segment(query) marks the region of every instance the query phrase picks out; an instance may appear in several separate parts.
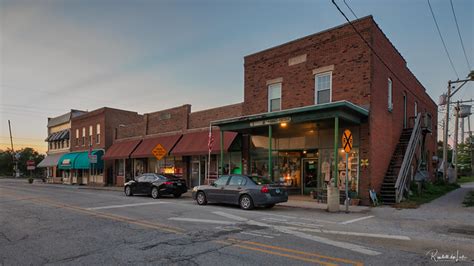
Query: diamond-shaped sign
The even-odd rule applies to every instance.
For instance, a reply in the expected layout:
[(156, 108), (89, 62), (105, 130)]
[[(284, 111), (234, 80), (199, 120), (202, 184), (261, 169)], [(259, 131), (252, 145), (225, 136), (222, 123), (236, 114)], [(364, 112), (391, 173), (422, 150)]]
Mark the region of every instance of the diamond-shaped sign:
[(161, 160), (165, 155), (166, 157), (167, 151), (161, 144), (157, 144), (153, 150), (152, 149), (152, 154), (158, 159), (156, 160)]
[(350, 130), (346, 129), (343, 134), (342, 139), (342, 146), (345, 152), (348, 153), (351, 151), (353, 144), (353, 138), (352, 134)]

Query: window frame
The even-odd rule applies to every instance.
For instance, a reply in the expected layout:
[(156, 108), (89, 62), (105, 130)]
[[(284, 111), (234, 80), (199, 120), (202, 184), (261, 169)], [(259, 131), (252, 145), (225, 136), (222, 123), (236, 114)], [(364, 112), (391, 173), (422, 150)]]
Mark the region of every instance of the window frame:
[(100, 144), (100, 136), (101, 132), (100, 129), (100, 123), (96, 124), (96, 144)]
[[(275, 82), (277, 83), (268, 84), (267, 87), (267, 107), (268, 112), (274, 112), (281, 111), (282, 109), (282, 82)], [(279, 97), (277, 98), (271, 98), (271, 90), (277, 85), (279, 85)], [(272, 110), (272, 103), (271, 105), (272, 100), (276, 100), (278, 99), (280, 100), (279, 105), (279, 109), (277, 110)]]
[(331, 103), (332, 101), (332, 71), (326, 71), (324, 72), (318, 73), (314, 75), (314, 79), (315, 85), (314, 87), (315, 91), (314, 97), (315, 95), (315, 103), (316, 105), (321, 104), (325, 104), (323, 103), (319, 103), (318, 96), (318, 92), (320, 91), (318, 88), (318, 78), (320, 77), (329, 75), (329, 89), (321, 90), (324, 91), (329, 90), (329, 101), (326, 103)]
[(393, 82), (391, 78), (389, 77), (387, 81), (387, 88), (388, 98), (387, 96), (388, 111), (391, 112), (393, 111)]

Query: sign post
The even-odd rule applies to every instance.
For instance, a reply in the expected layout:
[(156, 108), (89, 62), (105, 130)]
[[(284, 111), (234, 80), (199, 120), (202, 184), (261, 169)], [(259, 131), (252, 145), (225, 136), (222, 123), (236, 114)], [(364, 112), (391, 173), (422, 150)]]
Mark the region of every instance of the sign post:
[(350, 130), (346, 129), (343, 133), (342, 140), (342, 146), (345, 152), (346, 156), (346, 160), (345, 183), (345, 212), (348, 213), (349, 211), (349, 206), (348, 185), (348, 157), (353, 145), (353, 138), (352, 134)]
[(33, 169), (34, 171), (36, 167), (35, 166), (35, 161), (33, 160), (28, 160), (27, 163), (27, 170), (31, 171), (30, 172), (30, 177), (33, 177)]

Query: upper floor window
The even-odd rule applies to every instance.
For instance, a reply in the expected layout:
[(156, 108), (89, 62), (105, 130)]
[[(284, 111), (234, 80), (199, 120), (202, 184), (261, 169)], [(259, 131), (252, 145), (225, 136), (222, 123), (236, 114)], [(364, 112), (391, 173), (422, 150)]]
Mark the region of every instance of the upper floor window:
[(82, 146), (85, 146), (85, 139), (86, 133), (86, 129), (84, 126), (82, 129)]
[(277, 111), (281, 110), (281, 83), (276, 83), (268, 86), (268, 111), (270, 112)]
[(79, 144), (79, 129), (76, 129), (76, 140), (75, 138), (76, 142), (76, 146), (80, 145)]
[(99, 144), (100, 144), (100, 132), (101, 134), (100, 128), (100, 124), (97, 124), (96, 127), (96, 143)]
[(392, 88), (393, 84), (391, 79), (389, 77), (388, 82), (388, 110), (391, 112), (393, 109), (393, 92)]
[(316, 104), (328, 103), (331, 102), (332, 98), (332, 72), (328, 72), (324, 73), (318, 74), (315, 77), (315, 88), (316, 96), (315, 94)]

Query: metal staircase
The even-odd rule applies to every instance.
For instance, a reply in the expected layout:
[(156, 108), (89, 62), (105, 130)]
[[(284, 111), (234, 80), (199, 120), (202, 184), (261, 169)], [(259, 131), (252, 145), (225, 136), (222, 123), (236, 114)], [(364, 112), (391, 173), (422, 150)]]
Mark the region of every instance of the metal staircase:
[[(412, 168), (415, 153), (421, 148), (421, 136), (422, 132), (421, 121), (422, 114), (420, 113), (416, 116), (413, 128), (403, 129), (398, 143), (394, 152), (387, 171), (383, 181), (380, 193), (384, 204), (391, 205), (400, 202), (405, 196), (408, 191), (409, 185), (414, 173), (417, 169)], [(416, 167), (419, 164), (415, 164)]]

